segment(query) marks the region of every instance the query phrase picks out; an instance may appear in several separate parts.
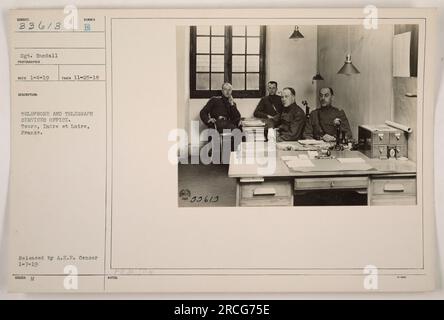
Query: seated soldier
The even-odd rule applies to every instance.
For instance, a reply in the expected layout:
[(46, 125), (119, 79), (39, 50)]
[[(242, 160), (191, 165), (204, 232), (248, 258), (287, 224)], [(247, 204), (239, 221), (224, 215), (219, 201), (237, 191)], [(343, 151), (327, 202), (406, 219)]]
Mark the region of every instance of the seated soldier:
[(341, 131), (345, 133), (345, 139), (352, 139), (352, 134), (348, 120), (344, 111), (333, 106), (332, 103), (334, 96), (333, 89), (328, 87), (320, 89), (319, 94), (320, 107), (312, 111), (306, 125), (303, 135), (305, 139), (315, 139), (319, 140), (321, 139), (327, 142), (331, 142), (336, 141), (336, 137), (337, 127), (339, 126)]
[(260, 118), (265, 121), (266, 127), (270, 128), (274, 128), (278, 126), (280, 120), (280, 116), (283, 108), (281, 97), (275, 93), (277, 93), (277, 82), (273, 81), (268, 81), (268, 95), (262, 98), (259, 102), (255, 110), (254, 115), (256, 118)]
[(282, 93), (282, 97), (283, 109), (281, 116), (281, 123), (279, 127), (279, 135), (276, 141), (294, 141), (298, 140), (302, 138), (302, 134), (304, 130), (306, 119), (305, 112), (296, 104), (295, 99), (295, 89), (287, 87), (283, 89)]
[(200, 112), (200, 117), (203, 122), (210, 128), (215, 128), (220, 133), (222, 133), (224, 129), (228, 129), (232, 130), (240, 127), (241, 121), (241, 116), (239, 112), (232, 96), (232, 87), (230, 83), (224, 83), (222, 86), (222, 96), (216, 96), (211, 98), (206, 104)]

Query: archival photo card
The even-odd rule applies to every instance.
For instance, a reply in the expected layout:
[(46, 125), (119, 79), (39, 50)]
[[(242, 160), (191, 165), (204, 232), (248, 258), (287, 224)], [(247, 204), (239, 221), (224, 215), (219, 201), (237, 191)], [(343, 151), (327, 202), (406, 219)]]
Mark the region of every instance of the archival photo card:
[(8, 211), (10, 225), (9, 288), (11, 292), (251, 292), (402, 292), (434, 290), (436, 282), (433, 140), (436, 85), (436, 9), (388, 9), (372, 7), (349, 9), (195, 9), (191, 10), (137, 9), (85, 9), (68, 6), (60, 9), (12, 10), (9, 14), (9, 39), (11, 82), (11, 160)]

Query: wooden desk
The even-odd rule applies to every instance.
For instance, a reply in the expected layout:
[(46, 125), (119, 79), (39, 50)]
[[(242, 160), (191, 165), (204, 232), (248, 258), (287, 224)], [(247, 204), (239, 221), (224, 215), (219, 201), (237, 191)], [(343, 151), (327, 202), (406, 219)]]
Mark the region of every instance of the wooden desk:
[(374, 169), (353, 171), (349, 170), (339, 171), (312, 171), (304, 172), (291, 170), (281, 159), (282, 156), (291, 156), (308, 153), (304, 151), (288, 151), (276, 150), (276, 170), (271, 174), (258, 174), (258, 164), (235, 163), (236, 152), (231, 153), (229, 172), (229, 177), (237, 178), (237, 206), (294, 206), (293, 197), (296, 193), (312, 190), (355, 190), (362, 193), (367, 193), (367, 205), (416, 205), (416, 164), (409, 160), (388, 160), (372, 159), (367, 157), (359, 151), (332, 151), (332, 155), (338, 158), (348, 158), (359, 157), (365, 160)]

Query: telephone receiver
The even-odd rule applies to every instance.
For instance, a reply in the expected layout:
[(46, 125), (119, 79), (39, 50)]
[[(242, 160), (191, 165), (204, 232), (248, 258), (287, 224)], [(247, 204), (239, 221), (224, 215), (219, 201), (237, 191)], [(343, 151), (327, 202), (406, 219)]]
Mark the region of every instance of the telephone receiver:
[(309, 118), (310, 110), (310, 108), (308, 104), (307, 100), (303, 100), (302, 103), (305, 108), (305, 111), (307, 119)]

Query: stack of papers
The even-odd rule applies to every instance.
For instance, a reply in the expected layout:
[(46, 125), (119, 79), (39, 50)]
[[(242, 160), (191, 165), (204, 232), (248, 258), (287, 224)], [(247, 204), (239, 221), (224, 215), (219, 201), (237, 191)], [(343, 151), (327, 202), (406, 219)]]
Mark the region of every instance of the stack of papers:
[(265, 125), (265, 124), (262, 120), (256, 119), (253, 119), (249, 120), (243, 120), (242, 122), (243, 126), (248, 127), (261, 127)]

